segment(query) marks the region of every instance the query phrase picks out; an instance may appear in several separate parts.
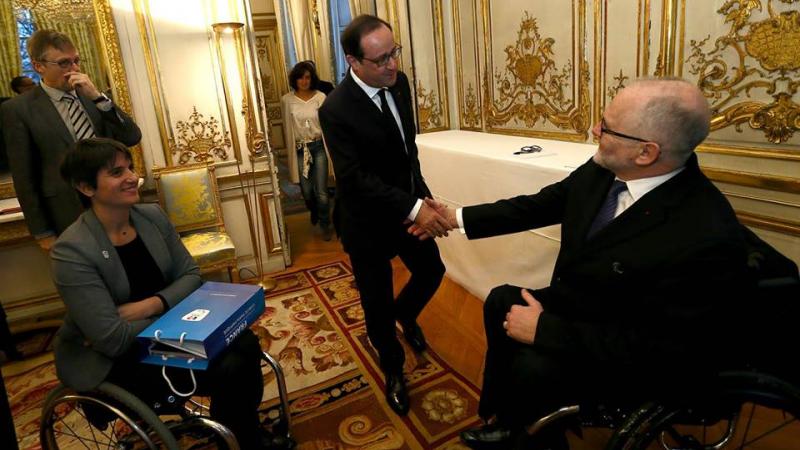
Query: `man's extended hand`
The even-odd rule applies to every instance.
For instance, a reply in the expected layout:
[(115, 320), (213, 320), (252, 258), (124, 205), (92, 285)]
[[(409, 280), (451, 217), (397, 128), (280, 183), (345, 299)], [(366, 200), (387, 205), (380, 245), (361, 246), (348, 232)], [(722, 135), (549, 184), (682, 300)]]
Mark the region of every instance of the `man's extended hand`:
[(513, 305), (510, 310), (506, 315), (506, 320), (502, 323), (507, 335), (516, 341), (527, 344), (533, 344), (535, 337), (539, 318), (543, 310), (541, 303), (536, 300), (526, 289), (521, 289), (521, 296), (526, 302), (528, 306), (518, 305)]
[(448, 231), (452, 229), (448, 221), (437, 212), (427, 201), (431, 199), (425, 199), (416, 217), (413, 225), (409, 228), (409, 232), (419, 237), (423, 232), (430, 237), (439, 237), (448, 235)]
[[(447, 231), (458, 228), (455, 210), (449, 208), (443, 203), (437, 201), (431, 198), (425, 198), (423, 205), (429, 207), (439, 214), (446, 224), (445, 226)], [(421, 241), (432, 237), (440, 237), (430, 233), (419, 224), (415, 223), (409, 227), (408, 232), (419, 238)], [(444, 236), (448, 235), (445, 231)]]

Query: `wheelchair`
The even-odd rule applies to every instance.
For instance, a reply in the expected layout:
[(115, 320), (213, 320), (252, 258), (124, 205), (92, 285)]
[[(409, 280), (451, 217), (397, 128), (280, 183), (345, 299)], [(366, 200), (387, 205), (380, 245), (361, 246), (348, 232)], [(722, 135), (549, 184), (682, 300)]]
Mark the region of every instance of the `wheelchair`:
[[(219, 447), (231, 450), (239, 450), (239, 445), (231, 431), (226, 427), (210, 418), (206, 398), (178, 398), (172, 395), (167, 396), (164, 402), (155, 402), (149, 405), (122, 388), (108, 382), (104, 382), (91, 392), (77, 392), (62, 385), (57, 386), (47, 396), (43, 404), (40, 425), (40, 439), (43, 450), (71, 448), (160, 449), (179, 450), (178, 436), (191, 436), (215, 439)], [(261, 352), (262, 367), (269, 366), (275, 373), (279, 396), (278, 415), (270, 427), (276, 437), (275, 446), (288, 449), (295, 447), (291, 434), (291, 420), (284, 374), (278, 362), (266, 352)], [(179, 420), (162, 421), (159, 416), (176, 416)]]
[(800, 314), (800, 283), (797, 266), (745, 228), (744, 232), (750, 247), (750, 265), (758, 282), (751, 302), (758, 304), (748, 316), (748, 323), (753, 325), (736, 344), (740, 355), (730, 367), (720, 370), (685, 393), (674, 398), (662, 397), (630, 406), (612, 406), (601, 404), (588, 404), (563, 407), (527, 426), (521, 439), (516, 442), (516, 448), (526, 448), (544, 428), (558, 423), (563, 428), (576, 430), (580, 436), (578, 428), (591, 427), (611, 428), (611, 435), (605, 450), (706, 450), (737, 449), (742, 450), (800, 448), (800, 371), (791, 360), (800, 337), (796, 321)]

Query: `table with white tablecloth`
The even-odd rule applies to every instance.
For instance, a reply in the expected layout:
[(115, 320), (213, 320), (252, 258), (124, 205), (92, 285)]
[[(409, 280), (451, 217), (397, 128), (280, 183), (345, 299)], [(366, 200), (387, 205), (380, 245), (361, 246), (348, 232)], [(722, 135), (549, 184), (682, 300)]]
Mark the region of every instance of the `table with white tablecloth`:
[[(563, 179), (573, 170), (588, 160), (595, 153), (596, 145), (456, 130), (417, 135), (416, 139), (422, 171), (428, 185), (435, 197), (454, 207), (468, 206), (523, 194), (536, 193), (543, 187)], [(560, 245), (560, 225), (548, 227), (509, 235), (469, 241), (462, 233), (452, 232), (449, 237), (437, 240), (449, 277), (483, 300), (493, 286), (510, 284), (534, 288), (548, 286)], [(522, 146), (537, 145), (543, 147), (540, 152), (514, 155)]]

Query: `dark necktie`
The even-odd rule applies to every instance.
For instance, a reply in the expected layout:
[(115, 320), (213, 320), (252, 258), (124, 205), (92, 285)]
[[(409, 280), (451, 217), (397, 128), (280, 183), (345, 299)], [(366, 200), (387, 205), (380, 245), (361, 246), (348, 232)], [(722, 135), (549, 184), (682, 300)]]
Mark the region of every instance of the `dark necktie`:
[[(381, 103), (381, 113), (386, 127), (391, 130), (394, 130), (395, 136), (403, 145), (404, 150), (408, 155), (408, 151), (399, 128), (386, 99), (387, 89), (380, 89), (378, 93)], [(412, 169), (410, 176), (410, 192), (412, 195), (416, 191), (416, 187), (414, 170)]]
[(68, 111), (75, 135), (76, 141), (79, 141), (83, 139), (94, 137), (95, 135), (92, 125), (87, 115), (80, 106), (80, 102), (77, 98), (70, 94), (64, 94), (62, 99), (68, 102)]
[(388, 104), (386, 97), (387, 89), (380, 89), (378, 93), (381, 103), (381, 112), (386, 126), (392, 130), (396, 131), (398, 137), (402, 140), (402, 134), (401, 134), (394, 116)]
[(615, 180), (612, 185), (608, 193), (606, 198), (592, 224), (587, 236), (590, 238), (609, 223), (614, 217), (617, 208), (619, 195), (628, 189), (626, 183), (619, 180)]

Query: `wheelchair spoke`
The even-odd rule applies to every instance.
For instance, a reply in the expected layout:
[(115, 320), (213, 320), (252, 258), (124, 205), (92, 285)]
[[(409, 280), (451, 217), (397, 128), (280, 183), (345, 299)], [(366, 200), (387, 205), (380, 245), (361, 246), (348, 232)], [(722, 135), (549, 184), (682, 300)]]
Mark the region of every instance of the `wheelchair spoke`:
[[(765, 437), (770, 434), (775, 432), (783, 428), (796, 421), (797, 419), (792, 418), (787, 420), (784, 422), (774, 427), (773, 428), (762, 433), (749, 441), (743, 442), (742, 446), (748, 446)], [(745, 437), (746, 439), (746, 434)]]
[[(62, 418), (64, 417), (58, 417), (58, 422), (61, 422), (68, 430), (72, 432), (71, 435), (64, 433), (53, 428), (53, 432), (68, 436), (72, 436), (79, 440), (81, 444), (85, 447), (90, 450), (90, 449), (77, 434), (75, 430)], [(79, 410), (77, 414), (82, 414)], [(52, 413), (55, 415), (55, 412)]]
[(743, 450), (746, 444), (746, 438), (750, 430), (755, 412), (755, 404), (751, 404), (751, 407), (744, 433), (743, 434), (742, 442), (740, 448), (739, 446), (739, 450)]

